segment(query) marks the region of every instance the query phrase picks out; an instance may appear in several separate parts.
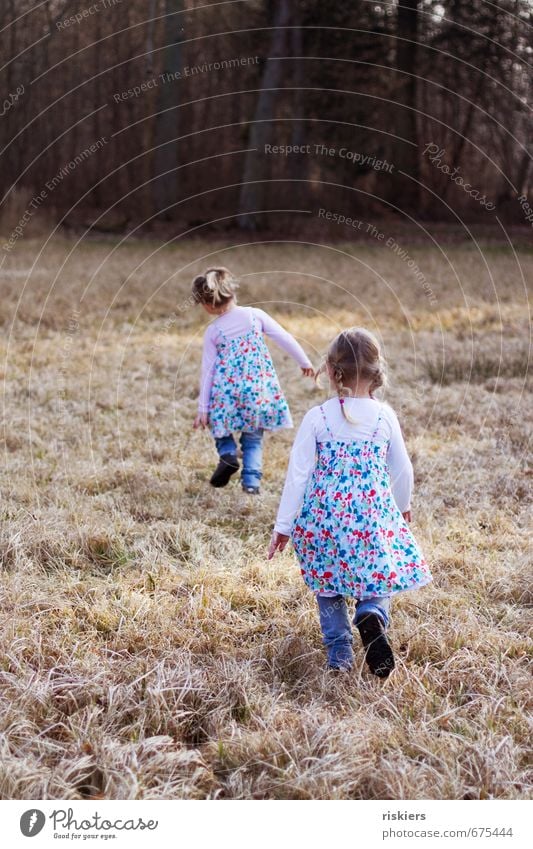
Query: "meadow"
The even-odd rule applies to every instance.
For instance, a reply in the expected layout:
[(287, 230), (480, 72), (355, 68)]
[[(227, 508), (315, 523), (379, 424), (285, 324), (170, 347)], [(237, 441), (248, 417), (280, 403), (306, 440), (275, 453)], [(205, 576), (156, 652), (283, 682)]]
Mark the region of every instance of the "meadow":
[[(46, 242), (27, 237), (3, 259), (0, 307), (2, 379), (0, 741), (0, 798), (81, 798), (430, 799), (526, 798), (532, 792), (528, 748), (531, 738), (531, 634), (527, 608), (531, 603), (531, 468), (527, 464), (532, 412), (528, 366), (530, 346), (527, 281), (533, 278), (533, 251), (526, 244), (515, 249), (506, 241), (401, 240), (405, 257), (374, 239), (332, 244), (183, 240), (166, 246), (154, 241), (80, 240), (57, 235)], [(240, 303), (263, 306), (300, 340), (317, 366), (331, 338), (344, 326), (362, 324), (380, 335), (389, 365), (389, 385), (383, 396), (397, 409), (415, 469), (413, 528), (433, 569), (433, 585), (395, 601), (390, 635), (398, 661), (394, 674), (384, 682), (368, 674), (358, 645), (356, 670), (339, 678), (326, 673), (314, 600), (304, 585), (290, 549), (269, 564), (265, 557), (293, 434), (289, 431), (266, 437), (264, 488), (257, 499), (243, 494), (237, 482), (215, 491), (207, 483), (216, 459), (210, 434), (192, 431), (205, 315), (190, 303), (190, 281), (204, 266), (228, 265), (241, 280)], [(296, 422), (327, 393), (302, 378), (294, 363), (271, 347)]]

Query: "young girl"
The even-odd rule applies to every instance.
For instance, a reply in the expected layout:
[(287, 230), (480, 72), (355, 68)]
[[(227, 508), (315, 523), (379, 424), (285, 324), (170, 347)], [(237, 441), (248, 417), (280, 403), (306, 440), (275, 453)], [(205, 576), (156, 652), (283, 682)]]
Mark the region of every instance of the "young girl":
[(234, 432), (239, 431), (243, 462), (242, 485), (245, 492), (257, 495), (262, 474), (262, 439), (264, 431), (293, 427), (288, 406), (280, 387), (270, 354), (263, 337), (265, 333), (298, 362), (304, 376), (315, 376), (312, 364), (297, 341), (264, 311), (256, 308), (237, 306), (235, 292), (238, 284), (226, 268), (209, 268), (204, 274), (195, 278), (192, 286), (193, 298), (215, 319), (205, 332), (198, 413), (193, 427), (210, 427), (219, 455), (219, 463), (210, 480), (213, 487), (224, 487), (239, 468)]
[(304, 581), (316, 594), (322, 631), (330, 669), (347, 670), (353, 664), (352, 631), (345, 599), (353, 597), (356, 605), (354, 623), (359, 631), (371, 673), (386, 678), (394, 667), (393, 653), (386, 637), (391, 595), (420, 587), (431, 581), (430, 571), (408, 527), (413, 474), (397, 418), (391, 407), (373, 398), (374, 391), (384, 383), (384, 365), (376, 339), (365, 329), (349, 329), (339, 334), (332, 343), (320, 372), (326, 371), (337, 396), (306, 413), (296, 437), (269, 552), (269, 559), (284, 549), (291, 534)]

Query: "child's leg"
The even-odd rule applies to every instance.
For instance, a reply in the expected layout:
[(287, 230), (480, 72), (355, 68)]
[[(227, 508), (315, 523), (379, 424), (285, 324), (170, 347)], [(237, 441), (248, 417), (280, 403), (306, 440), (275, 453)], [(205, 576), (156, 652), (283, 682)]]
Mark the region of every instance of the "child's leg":
[(242, 432), (240, 439), (243, 459), (242, 480), (243, 487), (247, 488), (258, 489), (262, 475), (262, 449), (263, 429), (256, 429), (258, 430), (247, 432)]
[(386, 635), (386, 629), (389, 623), (390, 603), (390, 597), (376, 597), (361, 600), (357, 602), (354, 623), (358, 628), (365, 651), (365, 659), (372, 673), (383, 678), (387, 677), (394, 667), (394, 656)]
[(354, 622), (356, 625), (366, 616), (371, 613), (379, 616), (385, 629), (388, 627), (390, 620), (390, 596), (384, 596), (365, 599), (360, 600), (356, 602), (356, 612)]
[(341, 669), (349, 669), (353, 663), (352, 640), (352, 631), (346, 603), (344, 596), (338, 595), (329, 597), (317, 595), (317, 600), (319, 611), (320, 623), (323, 636), (323, 641), (328, 653), (328, 664), (330, 668)]
[(233, 434), (215, 438), (215, 443), (220, 459), (217, 467), (210, 480), (211, 485), (215, 487), (223, 487), (227, 485), (232, 475), (238, 471), (239, 465), (237, 458), (237, 449)]
[(217, 451), (220, 457), (228, 454), (236, 457), (237, 453), (237, 448), (235, 440), (232, 433), (222, 437), (215, 437), (215, 443)]

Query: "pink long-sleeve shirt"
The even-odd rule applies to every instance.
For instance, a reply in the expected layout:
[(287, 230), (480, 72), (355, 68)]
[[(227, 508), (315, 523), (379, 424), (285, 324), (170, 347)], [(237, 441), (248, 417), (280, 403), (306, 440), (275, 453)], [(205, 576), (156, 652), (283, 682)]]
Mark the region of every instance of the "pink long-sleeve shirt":
[(221, 332), (228, 338), (234, 338), (246, 334), (251, 330), (253, 317), (261, 331), (272, 339), (303, 368), (312, 368), (312, 364), (301, 346), (289, 332), (263, 310), (253, 307), (247, 307), (235, 306), (212, 322), (208, 327), (204, 335), (202, 365), (198, 409), (201, 414), (208, 411), (217, 352), (217, 342), (221, 341)]

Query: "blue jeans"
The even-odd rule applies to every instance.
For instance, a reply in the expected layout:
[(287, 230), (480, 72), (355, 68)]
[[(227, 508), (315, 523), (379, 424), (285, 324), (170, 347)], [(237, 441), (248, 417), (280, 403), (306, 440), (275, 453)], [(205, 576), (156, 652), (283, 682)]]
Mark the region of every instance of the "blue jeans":
[[(241, 477), (243, 486), (258, 487), (262, 476), (262, 449), (263, 429), (259, 429), (251, 432), (242, 432), (240, 438), (240, 445), (242, 450), (243, 460), (243, 465)], [(235, 440), (232, 434), (214, 439), (219, 456), (226, 454), (237, 455), (237, 448)]]
[[(327, 649), (328, 657), (328, 665), (332, 668), (349, 668), (353, 662), (352, 639), (352, 629), (345, 597), (341, 595), (328, 597), (317, 595), (320, 622), (323, 638), (323, 642)], [(385, 597), (375, 597), (356, 601), (356, 609), (353, 621), (355, 625), (368, 614), (372, 613), (379, 616), (385, 628), (389, 625), (390, 596)]]

